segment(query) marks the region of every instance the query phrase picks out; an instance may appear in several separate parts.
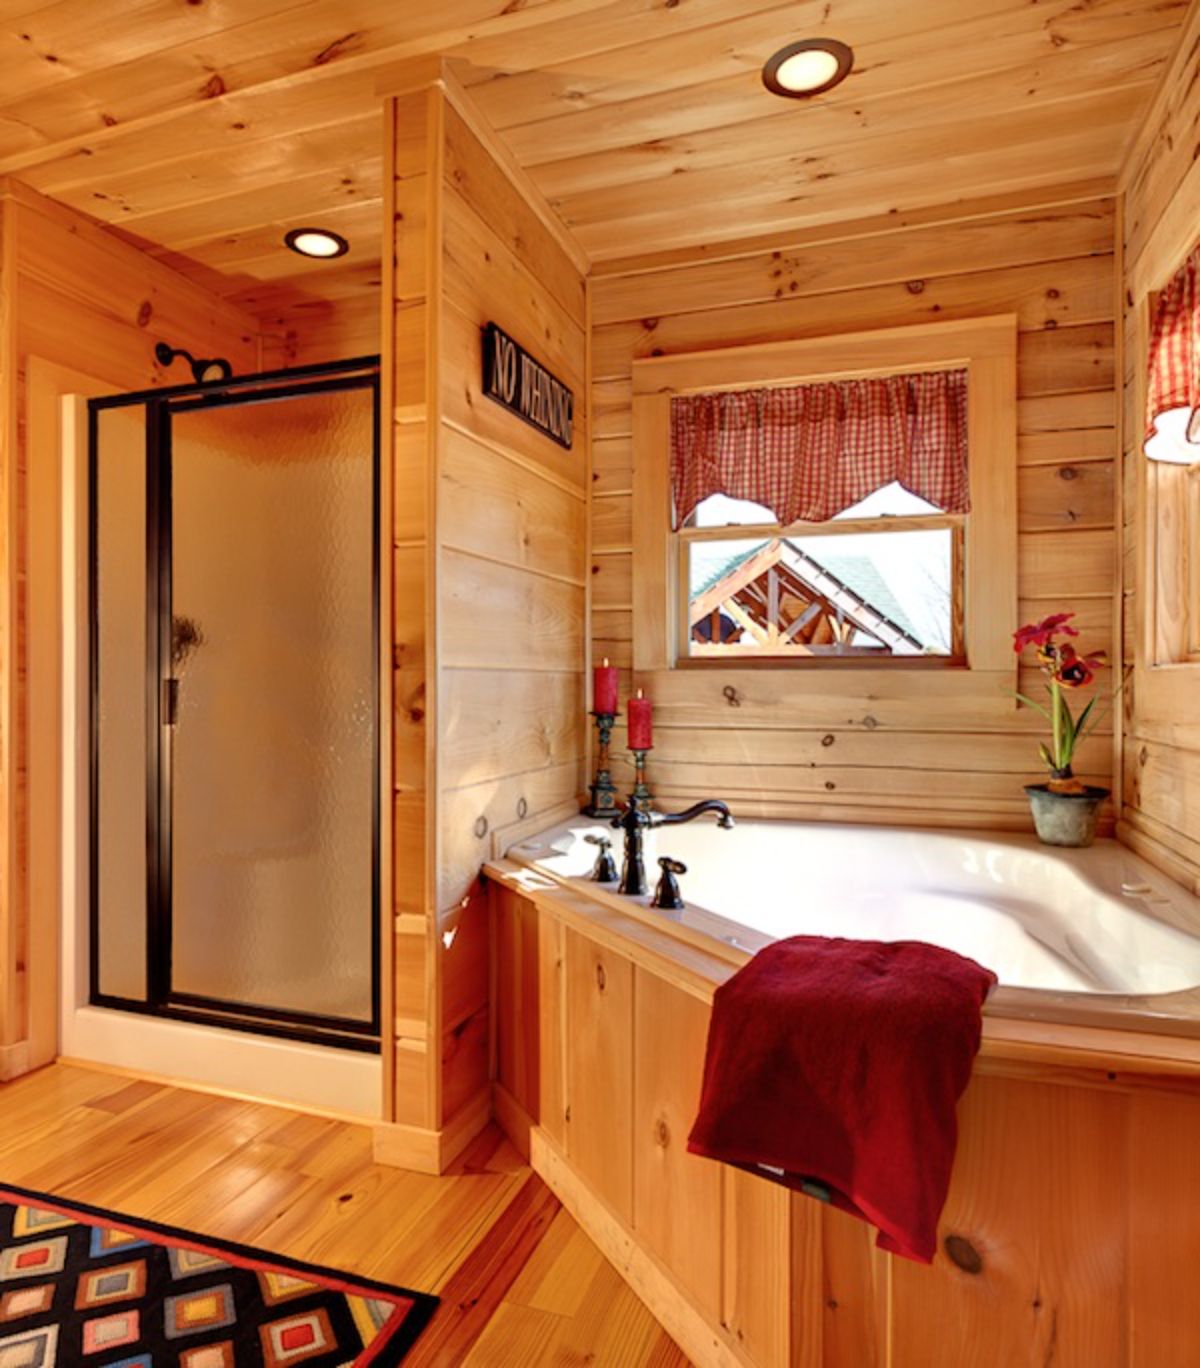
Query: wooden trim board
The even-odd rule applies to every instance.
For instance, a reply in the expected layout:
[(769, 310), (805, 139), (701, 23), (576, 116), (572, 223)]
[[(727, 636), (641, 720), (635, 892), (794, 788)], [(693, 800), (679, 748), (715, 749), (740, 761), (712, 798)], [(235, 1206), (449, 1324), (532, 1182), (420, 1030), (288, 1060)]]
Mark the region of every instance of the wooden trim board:
[(436, 1129), (397, 1124), (377, 1125), (373, 1127), (373, 1150), (375, 1163), (436, 1175), (444, 1173), (491, 1120), (492, 1112), (492, 1096), (490, 1085), (461, 1108), (445, 1127)]

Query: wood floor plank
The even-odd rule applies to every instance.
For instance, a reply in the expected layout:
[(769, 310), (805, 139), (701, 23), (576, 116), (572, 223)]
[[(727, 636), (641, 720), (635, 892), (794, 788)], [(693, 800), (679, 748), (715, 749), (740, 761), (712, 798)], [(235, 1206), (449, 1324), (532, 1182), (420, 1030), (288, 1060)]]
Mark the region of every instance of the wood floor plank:
[(440, 1179), (374, 1164), (371, 1130), (362, 1126), (72, 1065), (57, 1064), (0, 1087), (0, 1183), (9, 1182), (442, 1296), (442, 1304), (405, 1368), (531, 1368), (588, 1364), (596, 1368), (688, 1368), (688, 1361), (498, 1129), (489, 1126)]

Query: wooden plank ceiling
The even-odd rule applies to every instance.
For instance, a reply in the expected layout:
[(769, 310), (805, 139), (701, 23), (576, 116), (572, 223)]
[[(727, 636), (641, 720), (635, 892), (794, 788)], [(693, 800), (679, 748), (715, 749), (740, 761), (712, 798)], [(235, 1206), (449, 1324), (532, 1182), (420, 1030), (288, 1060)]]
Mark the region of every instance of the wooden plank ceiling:
[[(1112, 174), (1174, 46), (1188, 0), (701, 0), (119, 0), (0, 0), (0, 171), (119, 228), (185, 271), (260, 314), (310, 298), (363, 300), (379, 282), (381, 163), (377, 88), (380, 72), (413, 55), (446, 52), (479, 107), (594, 261), (698, 245)], [(762, 62), (784, 42), (816, 34), (840, 38), (856, 49), (856, 69), (842, 87), (809, 103), (779, 100), (763, 90)], [(284, 230), (314, 220), (349, 237), (352, 253), (338, 263), (309, 264), (280, 248)]]

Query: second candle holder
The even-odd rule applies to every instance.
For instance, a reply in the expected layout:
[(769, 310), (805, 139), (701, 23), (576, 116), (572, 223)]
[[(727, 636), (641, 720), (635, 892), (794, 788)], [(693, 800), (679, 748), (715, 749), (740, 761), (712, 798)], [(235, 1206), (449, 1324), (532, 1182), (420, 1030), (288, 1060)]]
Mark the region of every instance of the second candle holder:
[(646, 759), (649, 748), (631, 748), (635, 765), (635, 782), (631, 797), (633, 805), (640, 810), (650, 812), (653, 796), (646, 783), (645, 776)]
[(649, 811), (653, 797), (646, 783), (645, 776), (646, 756), (652, 748), (652, 704), (644, 696), (643, 690), (639, 688), (636, 696), (628, 701), (628, 733), (627, 744), (634, 756), (635, 768), (635, 784), (632, 796), (634, 806), (644, 811)]

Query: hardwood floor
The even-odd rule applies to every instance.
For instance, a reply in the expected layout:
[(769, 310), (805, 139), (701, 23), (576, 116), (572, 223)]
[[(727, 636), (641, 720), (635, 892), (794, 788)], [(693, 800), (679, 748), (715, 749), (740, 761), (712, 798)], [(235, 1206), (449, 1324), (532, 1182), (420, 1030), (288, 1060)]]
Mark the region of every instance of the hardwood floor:
[(374, 1165), (368, 1128), (57, 1063), (0, 1088), (0, 1179), (438, 1294), (443, 1305), (406, 1362), (406, 1368), (593, 1366), (597, 1368), (687, 1368), (688, 1361), (498, 1130), (489, 1126), (449, 1174), (439, 1179)]

